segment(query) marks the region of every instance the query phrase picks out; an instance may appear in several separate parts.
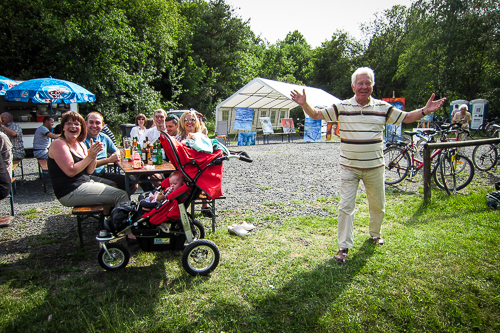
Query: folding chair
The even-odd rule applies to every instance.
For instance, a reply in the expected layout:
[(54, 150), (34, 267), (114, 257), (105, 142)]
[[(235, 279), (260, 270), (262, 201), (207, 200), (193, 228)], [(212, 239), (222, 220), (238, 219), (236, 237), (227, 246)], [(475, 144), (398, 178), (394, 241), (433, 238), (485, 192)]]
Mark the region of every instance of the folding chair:
[(226, 146), (229, 145), (228, 126), (228, 121), (219, 121), (218, 123), (217, 121), (217, 126), (215, 134), (217, 140)]

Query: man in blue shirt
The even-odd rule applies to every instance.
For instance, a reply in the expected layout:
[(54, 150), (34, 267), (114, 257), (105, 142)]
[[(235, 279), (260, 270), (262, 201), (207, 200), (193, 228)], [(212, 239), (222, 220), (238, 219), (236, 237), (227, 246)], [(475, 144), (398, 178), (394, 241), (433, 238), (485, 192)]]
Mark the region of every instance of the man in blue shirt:
[[(101, 182), (113, 186), (117, 187), (120, 189), (125, 190), (125, 176), (114, 173), (110, 173), (106, 172), (106, 166), (110, 163), (117, 163), (120, 159), (120, 155), (119, 151), (108, 136), (101, 132), (104, 125), (103, 116), (98, 112), (92, 112), (87, 115), (86, 126), (87, 124), (87, 137), (85, 141), (86, 146), (90, 149), (91, 141), (95, 142), (98, 141), (103, 143), (104, 148), (97, 156), (97, 164), (94, 172), (91, 178), (95, 181)], [(130, 194), (133, 194), (137, 188), (137, 183), (130, 187)]]
[(61, 135), (57, 135), (51, 132), (51, 130), (54, 124), (54, 119), (49, 116), (43, 117), (43, 125), (37, 128), (34, 135), (33, 142), (33, 154), (35, 158), (40, 159), (48, 159), (48, 148), (50, 144), (50, 139), (56, 139)]

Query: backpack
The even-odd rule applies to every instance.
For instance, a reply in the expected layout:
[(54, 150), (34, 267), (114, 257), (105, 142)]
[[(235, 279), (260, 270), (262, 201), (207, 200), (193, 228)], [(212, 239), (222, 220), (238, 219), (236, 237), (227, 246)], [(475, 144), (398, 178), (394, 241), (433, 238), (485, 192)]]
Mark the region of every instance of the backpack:
[(139, 217), (139, 213), (137, 209), (137, 203), (134, 201), (127, 202), (123, 202), (113, 208), (111, 212), (109, 217), (104, 221), (104, 225), (105, 229), (113, 233), (119, 232), (129, 226), (131, 223), (133, 221)]

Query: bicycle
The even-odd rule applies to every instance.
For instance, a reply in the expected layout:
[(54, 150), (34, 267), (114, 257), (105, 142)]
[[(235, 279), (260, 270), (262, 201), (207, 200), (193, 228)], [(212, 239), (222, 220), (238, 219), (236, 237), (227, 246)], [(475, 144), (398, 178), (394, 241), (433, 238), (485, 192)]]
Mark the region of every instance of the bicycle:
[[(424, 161), (416, 158), (417, 152), (415, 144), (413, 140), (414, 135), (421, 137), (430, 136), (431, 140), (437, 135), (441, 135), (442, 141), (448, 141), (447, 136), (456, 125), (442, 125), (443, 130), (439, 132), (432, 130), (423, 131), (423, 133), (410, 131), (405, 131), (404, 134), (410, 136), (410, 143), (407, 144), (399, 142), (395, 145), (390, 143), (384, 151), (385, 175), (385, 184), (396, 184), (408, 177), (413, 178), (424, 165)], [(453, 174), (455, 175), (453, 187), (455, 191), (463, 188), (471, 182), (474, 175), (474, 168), (472, 162), (466, 156), (460, 155), (456, 150), (453, 162)], [(442, 174), (447, 175), (446, 168), (444, 172), (437, 172), (440, 163), (434, 163), (432, 174), (436, 184), (440, 189), (445, 189), (447, 179), (442, 180)], [(435, 160), (439, 161), (439, 157), (444, 149), (437, 149), (431, 152), (431, 163)]]
[(495, 132), (492, 127), (497, 124), (499, 123), (499, 121), (498, 117), (497, 117), (492, 120), (486, 120), (486, 122), (482, 124), (476, 129), (471, 130), (471, 135), (474, 136), (477, 134), (482, 137), (493, 137), (497, 134), (498, 130), (498, 128)]
[(449, 195), (454, 194), (459, 190), (467, 186), (473, 179), (475, 171), (471, 161), (465, 156), (459, 154), (457, 148), (444, 149), (439, 158), (439, 168), (435, 170), (434, 178), (439, 188), (444, 188)]
[[(498, 161), (498, 152), (499, 144), (488, 144), (486, 145), (481, 145), (477, 146), (473, 149), (472, 158), (475, 167), (479, 170), (484, 171), (488, 171), (497, 165)], [(494, 125), (497, 131), (500, 129), (500, 125)]]

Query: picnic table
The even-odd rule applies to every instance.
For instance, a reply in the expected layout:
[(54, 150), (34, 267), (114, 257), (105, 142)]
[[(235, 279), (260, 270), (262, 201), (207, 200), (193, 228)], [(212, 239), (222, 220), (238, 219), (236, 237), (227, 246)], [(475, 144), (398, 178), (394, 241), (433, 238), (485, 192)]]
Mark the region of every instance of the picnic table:
[(170, 173), (176, 170), (174, 166), (169, 162), (164, 161), (162, 165), (146, 165), (140, 169), (135, 169), (132, 167), (132, 163), (127, 160), (120, 160), (117, 164), (122, 171), (125, 175), (125, 183), (126, 191), (130, 196), (130, 176), (136, 176), (139, 183), (145, 183), (151, 181), (148, 179), (140, 179), (155, 174), (161, 174)]

